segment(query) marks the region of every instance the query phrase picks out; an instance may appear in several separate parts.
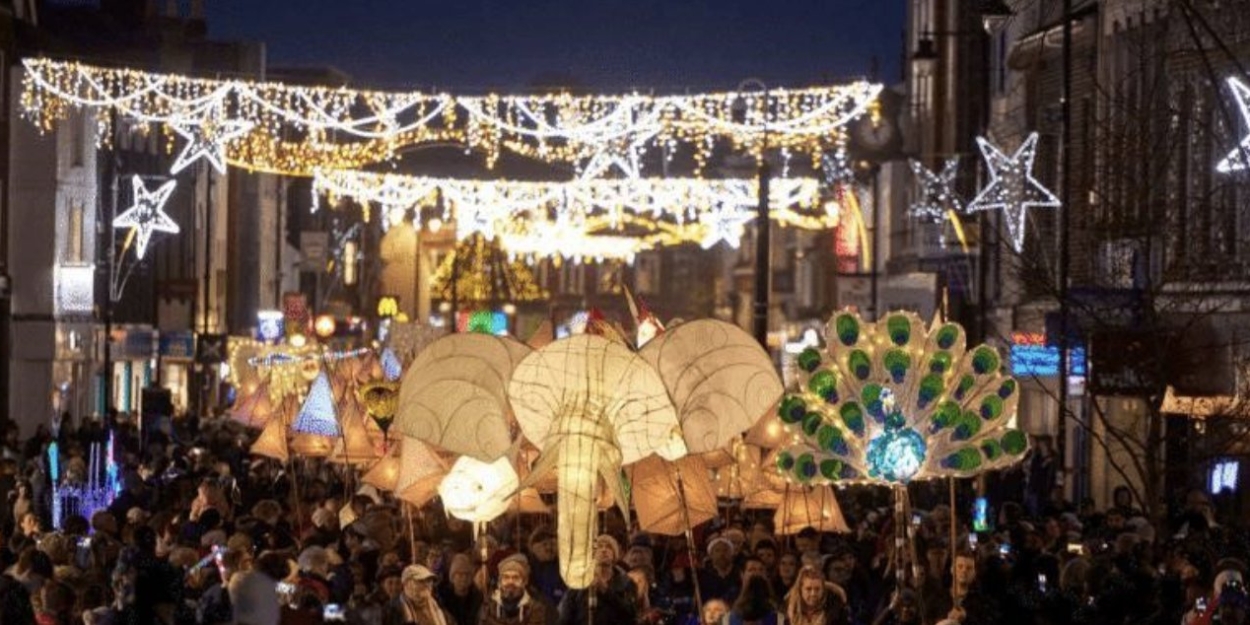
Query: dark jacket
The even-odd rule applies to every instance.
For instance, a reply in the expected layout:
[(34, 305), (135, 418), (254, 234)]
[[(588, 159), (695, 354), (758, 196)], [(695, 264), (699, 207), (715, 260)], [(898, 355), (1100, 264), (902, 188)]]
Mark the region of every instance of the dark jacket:
[(457, 596), (451, 583), (442, 583), (436, 590), (439, 604), (451, 615), (457, 625), (477, 625), (479, 616), (484, 600), (483, 595), (476, 585), (470, 585), (468, 594), (463, 597)]
[(532, 597), (528, 591), (515, 606), (505, 605), (497, 589), (482, 606), (478, 623), (482, 625), (547, 625), (549, 616), (547, 612), (548, 606), (543, 600)]
[[(593, 588), (568, 590), (560, 604), (557, 625), (617, 625), (634, 624), (637, 620), (636, 590), (632, 580), (617, 568), (605, 591), (597, 592)], [(590, 605), (594, 598), (594, 606)]]

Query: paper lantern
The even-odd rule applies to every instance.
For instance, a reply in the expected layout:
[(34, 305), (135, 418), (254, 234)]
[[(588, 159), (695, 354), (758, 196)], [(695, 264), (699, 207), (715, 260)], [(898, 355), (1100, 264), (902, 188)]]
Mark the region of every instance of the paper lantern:
[(846, 533), (850, 531), (840, 509), (832, 488), (828, 486), (802, 487), (797, 486), (791, 488), (774, 514), (774, 526), (778, 535), (792, 535), (798, 533), (807, 527), (812, 527), (821, 532)]
[(509, 379), (517, 363), (532, 350), (511, 338), (478, 334), (454, 334), (438, 339), (423, 349), (404, 375), (399, 394), (399, 408), (394, 422), (399, 431), (453, 453), (491, 462), (505, 454), (511, 445), (507, 392)]
[(395, 488), (398, 497), (419, 507), (424, 505), (437, 495), (438, 484), (447, 473), (447, 465), (430, 447), (418, 439), (411, 437), (405, 437), (401, 444), (400, 468)]
[(270, 397), (270, 391), (268, 381), (261, 383), (250, 393), (238, 400), (230, 413), (231, 419), (250, 428), (263, 428), (275, 414), (274, 405)]
[(742, 502), (741, 507), (748, 510), (761, 509), (768, 509), (775, 510), (779, 508), (785, 499), (785, 491), (769, 488), (762, 488), (746, 496)]
[(262, 431), (260, 435), (250, 448), (250, 453), (275, 459), (284, 462), (288, 459), (289, 455), (286, 437), (287, 428), (282, 419), (271, 419)]
[(834, 482), (861, 482), (895, 486), (914, 480), (971, 476), (1018, 462), (1028, 449), (1027, 438), (1022, 431), (1008, 427), (1019, 402), (1018, 382), (1003, 372), (1003, 362), (996, 349), (985, 345), (966, 350), (964, 331), (958, 324), (935, 322), (928, 328), (914, 313), (893, 312), (870, 324), (853, 312), (844, 311), (831, 318), (827, 334), (828, 353), (809, 347), (797, 357), (801, 390), (784, 398), (777, 412), (788, 433), (798, 441), (777, 454), (777, 469), (794, 484), (826, 484)]
[(379, 456), (378, 452), (371, 442), (365, 426), (363, 411), (355, 400), (349, 397), (343, 404), (341, 423), (342, 436), (335, 441), (329, 460), (336, 463), (357, 464), (366, 464), (375, 461)]
[(578, 335), (554, 342), (524, 358), (513, 372), (508, 395), (524, 436), (543, 452), (529, 480), (539, 479), (552, 470), (558, 475), (558, 527), (561, 575), (570, 588), (586, 588), (593, 578), (592, 550), (595, 534), (595, 481), (602, 477), (619, 505), (628, 501), (620, 482), (620, 466), (637, 461), (660, 449), (676, 458), (684, 452), (676, 412), (657, 371), (627, 347), (598, 336)]
[(509, 498), (509, 503), (508, 510), (511, 512), (518, 512), (522, 514), (550, 514), (550, 508), (543, 500), (537, 489), (533, 488), (524, 488), (515, 496)]
[(334, 393), (329, 379), (325, 372), (321, 371), (314, 380), (297, 416), (291, 426), (291, 432), (299, 434), (308, 434), (326, 437), (336, 437), (341, 435), (336, 412)]
[(382, 491), (390, 492), (396, 490), (400, 468), (400, 458), (393, 453), (385, 456), (376, 462), (361, 478), (362, 483), (369, 484)]
[(731, 459), (730, 463), (717, 469), (713, 479), (716, 495), (721, 498), (732, 499), (743, 499), (762, 488), (763, 471), (761, 469), (761, 449), (738, 441), (731, 444), (728, 454)]
[(312, 434), (299, 433), (293, 436), (289, 445), (290, 450), (300, 456), (315, 458), (324, 458), (330, 456), (333, 451), (335, 438)]
[[(631, 496), (638, 515), (640, 528), (647, 532), (671, 536), (681, 536), (687, 528), (693, 527), (716, 517), (718, 513), (716, 497), (708, 481), (706, 465), (697, 457), (690, 456), (671, 462), (653, 455), (624, 469), (631, 483)], [(681, 489), (679, 493), (678, 472), (681, 478)]]
[(491, 521), (506, 511), (519, 485), (518, 477), (508, 458), (503, 457), (491, 463), (485, 463), (465, 455), (458, 459), (439, 485), (438, 492), (447, 513), (459, 519), (479, 524)]
[(402, 375), (402, 364), (399, 358), (393, 349), (388, 347), (382, 350), (380, 360), (383, 376), (388, 381), (399, 381)]
[(658, 371), (678, 412), (684, 440), (691, 453), (701, 453), (720, 448), (753, 425), (776, 405), (784, 390), (772, 361), (756, 340), (736, 326), (722, 321), (704, 319), (684, 323), (667, 330), (646, 344), (638, 353)]
[(382, 381), (375, 381), (363, 385), (358, 392), (359, 400), (364, 406), (369, 416), (378, 427), (384, 435), (388, 433), (393, 422), (398, 408), (398, 398), (399, 386), (398, 382)]

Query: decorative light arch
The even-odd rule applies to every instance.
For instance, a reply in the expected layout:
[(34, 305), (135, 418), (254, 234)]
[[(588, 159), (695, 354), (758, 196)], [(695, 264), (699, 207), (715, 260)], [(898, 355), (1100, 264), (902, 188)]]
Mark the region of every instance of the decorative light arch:
[(641, 94), (577, 96), (571, 94), (456, 96), (447, 93), (389, 92), (232, 79), (209, 79), (43, 58), (26, 58), (22, 105), (25, 116), (43, 130), (49, 130), (75, 106), (97, 109), (98, 140), (105, 144), (111, 135), (110, 111), (145, 124), (159, 124), (196, 138), (196, 155), (223, 155), (228, 162), (244, 168), (305, 176), (318, 169), (352, 169), (393, 158), (400, 150), (421, 144), (452, 141), (485, 153), (489, 165), (505, 150), (550, 162), (581, 163), (603, 152), (610, 143), (691, 147), (698, 171), (723, 138), (735, 149), (759, 155), (764, 147), (811, 155), (813, 163), (845, 124), (865, 111), (882, 87), (865, 82), (791, 90), (773, 89), (764, 94), (732, 92), (660, 96)]

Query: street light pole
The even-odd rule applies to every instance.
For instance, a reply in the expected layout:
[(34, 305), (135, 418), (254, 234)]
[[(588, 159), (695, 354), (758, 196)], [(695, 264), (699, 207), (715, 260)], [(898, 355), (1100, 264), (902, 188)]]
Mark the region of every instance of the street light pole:
[(767, 341), (768, 323), (770, 263), (770, 247), (771, 229), (769, 209), (770, 181), (771, 174), (768, 162), (762, 154), (757, 172), (758, 180), (758, 200), (756, 218), (756, 241), (754, 274), (753, 323), (754, 336), (764, 349), (768, 350)]

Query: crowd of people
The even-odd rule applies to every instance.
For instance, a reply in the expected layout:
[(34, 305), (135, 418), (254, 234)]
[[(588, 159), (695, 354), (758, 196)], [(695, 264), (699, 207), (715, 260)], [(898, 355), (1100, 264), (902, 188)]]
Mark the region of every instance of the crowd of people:
[[(1209, 497), (1191, 491), (1178, 515), (1151, 523), (1135, 509), (1130, 491), (1119, 490), (1109, 510), (1068, 506), (1058, 495), (999, 501), (987, 527), (969, 528), (969, 515), (916, 494), (917, 510), (909, 519), (895, 515), (885, 489), (849, 488), (838, 493), (851, 533), (831, 534), (808, 528), (791, 537), (774, 533), (771, 512), (726, 507), (720, 517), (679, 538), (646, 534), (615, 512), (604, 512), (594, 546), (594, 581), (585, 589), (567, 589), (560, 576), (553, 516), (506, 515), (481, 534), (436, 510), (410, 510), (355, 479), (352, 469), (319, 460), (297, 459), (286, 464), (247, 455), (252, 436), (226, 420), (183, 420), (173, 431), (139, 434), (125, 419), (112, 423), (121, 473), (121, 491), (111, 505), (86, 517), (70, 513), (53, 529), (47, 450), (54, 437), (45, 428), (23, 441), (11, 424), (3, 428), (0, 461), (0, 625), (89, 625), (278, 625), (316, 623), (454, 625), (856, 625), (1038, 623), (1203, 625), (1247, 622), (1250, 543), (1239, 527), (1217, 523)], [(74, 429), (66, 418), (56, 436), (65, 480), (85, 480), (91, 444), (108, 437), (98, 422)], [(903, 558), (895, 558), (896, 518), (911, 525)]]

